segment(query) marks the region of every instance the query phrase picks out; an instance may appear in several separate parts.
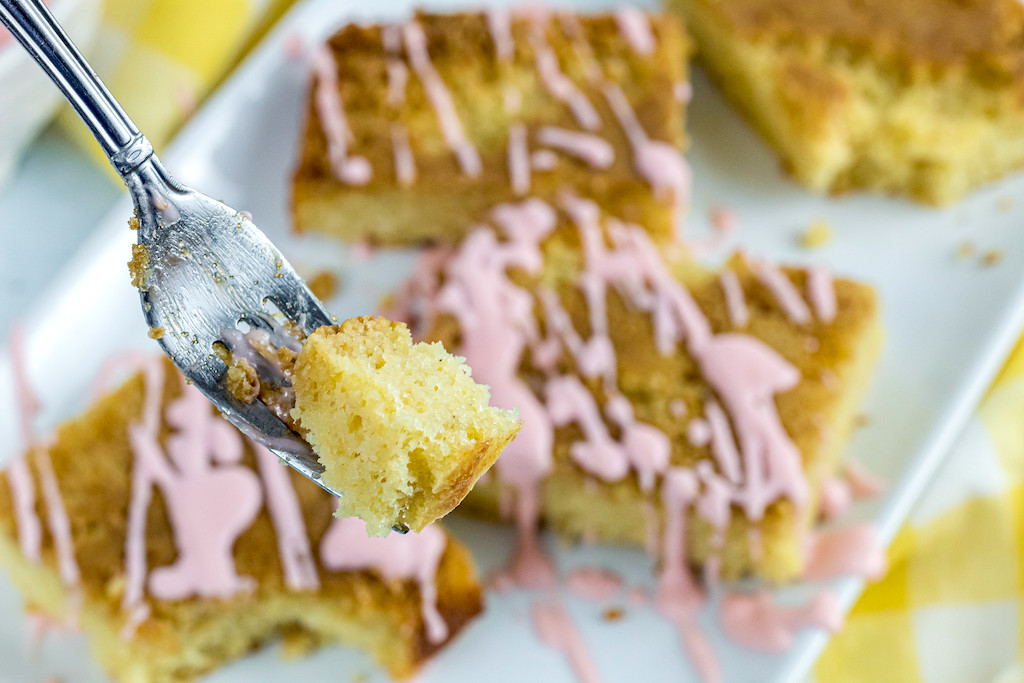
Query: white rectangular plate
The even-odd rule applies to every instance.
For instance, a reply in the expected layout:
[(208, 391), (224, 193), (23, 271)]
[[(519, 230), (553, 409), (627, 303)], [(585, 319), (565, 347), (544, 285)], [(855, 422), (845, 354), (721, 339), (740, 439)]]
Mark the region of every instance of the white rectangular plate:
[[(696, 198), (686, 225), (691, 237), (709, 231), (706, 217), (711, 206), (729, 206), (740, 220), (733, 244), (787, 262), (823, 261), (840, 274), (862, 279), (879, 288), (888, 336), (878, 375), (863, 411), (872, 419), (849, 446), (849, 454), (892, 482), (884, 497), (854, 512), (876, 524), (884, 543), (890, 541), (1014, 340), (1024, 312), (1024, 202), (1006, 208), (1004, 198), (1024, 195), (1024, 178), (1018, 176), (987, 188), (950, 210), (936, 211), (893, 200), (863, 197), (836, 200), (813, 197), (781, 176), (775, 159), (699, 74), (689, 116)], [(412, 2), (362, 3), (360, 9), (332, 0), (309, 0), (296, 8), (185, 129), (162, 157), (170, 170), (187, 183), (247, 211), (303, 273), (326, 267), (342, 272), (344, 288), (330, 306), (339, 317), (367, 313), (409, 270), (411, 253), (389, 253), (361, 260), (336, 243), (288, 234), (288, 184), (300, 122), (306, 76), (304, 62), (287, 57), (286, 43), (297, 35), (311, 46), (348, 19), (375, 20), (408, 16)], [(85, 407), (92, 373), (110, 354), (130, 348), (158, 349), (149, 339), (125, 265), (134, 235), (125, 227), (130, 208), (125, 200), (40, 300), (28, 324), (28, 369), (46, 404), (45, 420), (51, 425)], [(572, 680), (570, 668), (558, 653), (540, 644), (530, 629), (526, 607), (538, 595), (490, 595), (486, 612), (426, 667), (419, 681), (434, 682)], [(601, 606), (562, 595), (606, 681), (696, 679), (671, 626), (647, 608), (626, 607), (626, 618), (613, 623), (600, 619)], [(104, 680), (80, 635), (51, 635), (36, 658), (28, 655), (28, 628), (13, 588), (0, 579), (0, 656), (10, 680), (39, 680), (49, 674), (80, 682)], [(349, 680), (353, 674), (369, 674), (371, 681), (386, 678), (365, 656), (344, 647), (330, 647), (297, 662), (283, 663), (274, 647), (213, 673), (209, 681)], [(710, 607), (700, 619), (718, 655), (726, 681), (797, 681), (807, 673), (827, 639), (824, 633), (806, 630), (785, 653), (771, 657), (743, 651), (723, 638)], [(599, 563), (620, 572), (630, 586), (652, 583), (652, 563), (642, 552), (603, 548), (559, 549), (555, 552), (560, 568)], [(457, 519), (451, 525), (472, 550), (484, 573), (502, 563), (512, 545), (507, 528)], [(9, 358), (0, 357), (0, 454), (8, 458), (18, 450)], [(816, 218), (832, 225), (835, 239), (813, 254), (796, 247), (795, 236)], [(1003, 262), (983, 268), (977, 258), (957, 259), (956, 247), (969, 240), (980, 250), (1001, 248)], [(843, 606), (849, 606), (862, 589), (859, 580), (834, 582)]]

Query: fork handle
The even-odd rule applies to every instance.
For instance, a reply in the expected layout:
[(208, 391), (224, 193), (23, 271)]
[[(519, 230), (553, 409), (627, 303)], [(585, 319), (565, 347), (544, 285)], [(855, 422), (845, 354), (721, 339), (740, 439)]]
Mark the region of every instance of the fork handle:
[(91, 131), (117, 171), (124, 178), (153, 155), (153, 147), (115, 99), (41, 0), (0, 0), (0, 21), (35, 60), (63, 94)]

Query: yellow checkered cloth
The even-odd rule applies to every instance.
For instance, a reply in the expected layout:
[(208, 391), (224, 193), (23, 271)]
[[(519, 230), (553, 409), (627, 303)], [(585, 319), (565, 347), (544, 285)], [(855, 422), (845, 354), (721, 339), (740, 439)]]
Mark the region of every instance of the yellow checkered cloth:
[[(259, 36), (295, 0), (105, 0), (100, 29), (89, 59), (112, 92), (159, 152), (206, 95), (216, 87)], [(69, 107), (60, 114), (60, 124), (90, 154), (102, 159), (112, 178), (116, 178), (91, 135)]]
[(1011, 356), (890, 550), (890, 570), (884, 579), (867, 589), (853, 610), (843, 631), (833, 638), (815, 669), (815, 679), (823, 683), (883, 682), (917, 683), (1024, 682), (1024, 498), (1024, 339)]
[[(820, 683), (872, 682), (926, 683), (992, 681), (1001, 673), (1000, 683), (1024, 682), (1024, 668), (1008, 669), (1024, 652), (1024, 360), (1024, 342), (1011, 357), (964, 434), (890, 551), (891, 568), (886, 578), (869, 588), (855, 607), (844, 630), (831, 641), (813, 674)], [(112, 90), (158, 149), (162, 148), (203, 97), (219, 83), (254, 40), (293, 0), (107, 0), (95, 63)], [(98, 154), (97, 147), (77, 119), (70, 118), (66, 128)]]

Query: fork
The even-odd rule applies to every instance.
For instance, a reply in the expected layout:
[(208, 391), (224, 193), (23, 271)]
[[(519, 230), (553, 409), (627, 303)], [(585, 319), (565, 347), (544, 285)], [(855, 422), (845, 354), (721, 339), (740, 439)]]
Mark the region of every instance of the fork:
[(163, 168), (150, 143), (110, 93), (41, 0), (0, 0), (0, 21), (35, 59), (90, 129), (128, 189), (136, 211), (131, 223), (138, 233), (132, 265), (143, 313), (151, 332), (173, 363), (242, 433), (271, 450), (287, 464), (335, 496), (342, 495), (322, 483), (323, 468), (306, 442), (292, 431), (262, 401), (241, 402), (227, 389), (227, 367), (215, 351), (217, 342), (239, 351), (239, 322), (280, 336), (281, 332), (269, 305), (297, 324), (307, 336), (320, 326), (333, 324), (331, 316), (273, 244), (246, 215), (179, 183)]

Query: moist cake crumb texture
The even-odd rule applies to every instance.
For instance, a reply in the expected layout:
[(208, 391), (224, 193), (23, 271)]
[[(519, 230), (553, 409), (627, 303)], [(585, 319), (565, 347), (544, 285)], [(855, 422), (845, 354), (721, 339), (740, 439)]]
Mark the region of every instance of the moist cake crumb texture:
[(475, 383), (462, 359), (450, 356), (439, 342), (413, 344), (408, 327), (379, 318), (353, 318), (337, 326), (320, 328), (306, 339), (291, 376), (296, 396), (293, 417), (325, 467), (324, 482), (342, 492), (337, 515), (364, 518), (371, 534), (383, 535), (400, 522), (418, 530), (455, 508), (521, 427), (514, 411), (490, 407), (488, 387)]

